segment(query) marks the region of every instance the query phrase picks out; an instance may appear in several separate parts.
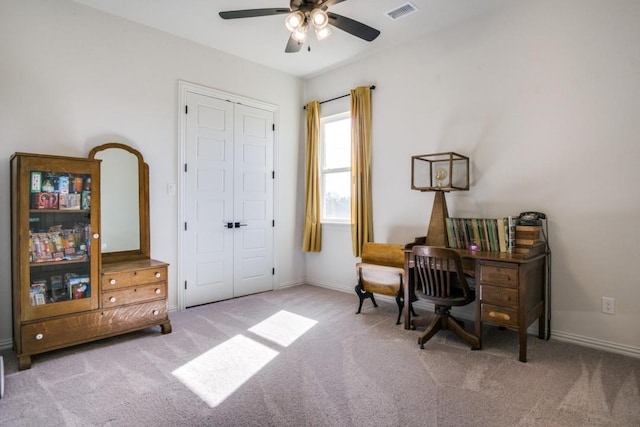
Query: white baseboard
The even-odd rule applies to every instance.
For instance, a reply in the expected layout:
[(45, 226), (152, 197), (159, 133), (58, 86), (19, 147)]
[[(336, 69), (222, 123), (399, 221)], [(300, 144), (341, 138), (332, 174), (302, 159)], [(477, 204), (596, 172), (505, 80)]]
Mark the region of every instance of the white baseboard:
[(0, 350), (8, 350), (13, 348), (13, 342), (11, 338), (6, 339), (0, 340)]
[(556, 331), (552, 329), (551, 332), (551, 338), (560, 341), (567, 342), (588, 347), (605, 351), (624, 355), (636, 358), (640, 358), (640, 348), (625, 345), (597, 339), (577, 335), (560, 331)]

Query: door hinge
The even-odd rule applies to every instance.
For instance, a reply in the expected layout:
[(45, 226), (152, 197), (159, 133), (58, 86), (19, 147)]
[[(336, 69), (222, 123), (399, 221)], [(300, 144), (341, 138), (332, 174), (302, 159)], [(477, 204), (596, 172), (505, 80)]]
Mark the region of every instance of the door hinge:
[(275, 275), (275, 268), (272, 268), (272, 275)]
[(275, 171), (272, 171), (272, 179), (275, 179)]
[(187, 170), (187, 163), (185, 163), (184, 166), (184, 171), (186, 174)]
[(272, 131), (275, 131), (275, 124), (272, 124)]
[(184, 288), (186, 291), (187, 287), (187, 281), (185, 281), (184, 284)]
[(272, 227), (275, 227), (275, 220), (272, 220)]
[(185, 105), (185, 114), (188, 114), (188, 105)]
[(185, 222), (184, 225), (184, 230), (187, 231), (187, 222)]

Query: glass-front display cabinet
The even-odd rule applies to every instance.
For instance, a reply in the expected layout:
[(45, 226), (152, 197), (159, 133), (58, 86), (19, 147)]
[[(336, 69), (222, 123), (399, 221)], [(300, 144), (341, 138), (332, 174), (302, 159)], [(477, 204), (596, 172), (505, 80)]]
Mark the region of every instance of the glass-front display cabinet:
[[(98, 288), (100, 259), (100, 222), (99, 175), (100, 161), (78, 158), (17, 153), (11, 159), (12, 263), (14, 314), (14, 334), (18, 356), (22, 354), (25, 347), (29, 348), (23, 337), (25, 323), (99, 308)], [(43, 333), (32, 337), (35, 341), (47, 342)]]

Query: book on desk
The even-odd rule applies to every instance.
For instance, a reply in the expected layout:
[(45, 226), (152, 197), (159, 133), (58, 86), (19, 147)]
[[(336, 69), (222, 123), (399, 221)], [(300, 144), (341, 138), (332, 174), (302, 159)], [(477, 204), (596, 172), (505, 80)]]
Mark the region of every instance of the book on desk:
[[(482, 252), (509, 252), (508, 237), (508, 218), (454, 218), (445, 218), (447, 229), (448, 246), (454, 249), (469, 249), (472, 245)], [(537, 225), (530, 226), (515, 225), (515, 245), (512, 249), (513, 253), (532, 256), (544, 253), (545, 246), (540, 234), (541, 226)]]

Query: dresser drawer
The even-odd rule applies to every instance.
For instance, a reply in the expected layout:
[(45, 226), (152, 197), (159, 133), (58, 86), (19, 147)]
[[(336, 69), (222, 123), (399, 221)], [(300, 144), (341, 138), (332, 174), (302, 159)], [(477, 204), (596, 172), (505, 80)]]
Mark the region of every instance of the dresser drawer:
[(143, 284), (158, 282), (162, 282), (167, 280), (167, 266), (157, 266), (149, 269), (138, 269), (113, 272), (107, 272), (103, 274), (101, 282), (103, 291), (107, 291), (112, 289), (116, 289)]
[(513, 308), (505, 307), (482, 303), (481, 306), (481, 320), (484, 321), (506, 326), (510, 326), (517, 327), (518, 323), (518, 312), (517, 308)]
[(113, 291), (103, 292), (102, 297), (102, 307), (105, 308), (119, 306), (139, 302), (143, 302), (158, 299), (166, 299), (167, 293), (166, 281), (159, 283), (154, 283), (146, 285), (135, 286), (119, 289)]
[(89, 341), (125, 332), (144, 328), (166, 322), (168, 318), (165, 299), (141, 304), (133, 305), (106, 310), (96, 310), (84, 313), (23, 325), (20, 332), (20, 337), (22, 345), (22, 354), (36, 354), (70, 345)]
[(481, 302), (501, 306), (514, 307), (518, 307), (518, 290), (516, 289), (496, 286), (481, 285)]
[(486, 284), (490, 285), (514, 288), (518, 288), (518, 269), (516, 268), (503, 267), (494, 265), (488, 265), (482, 264), (480, 267), (480, 284)]

